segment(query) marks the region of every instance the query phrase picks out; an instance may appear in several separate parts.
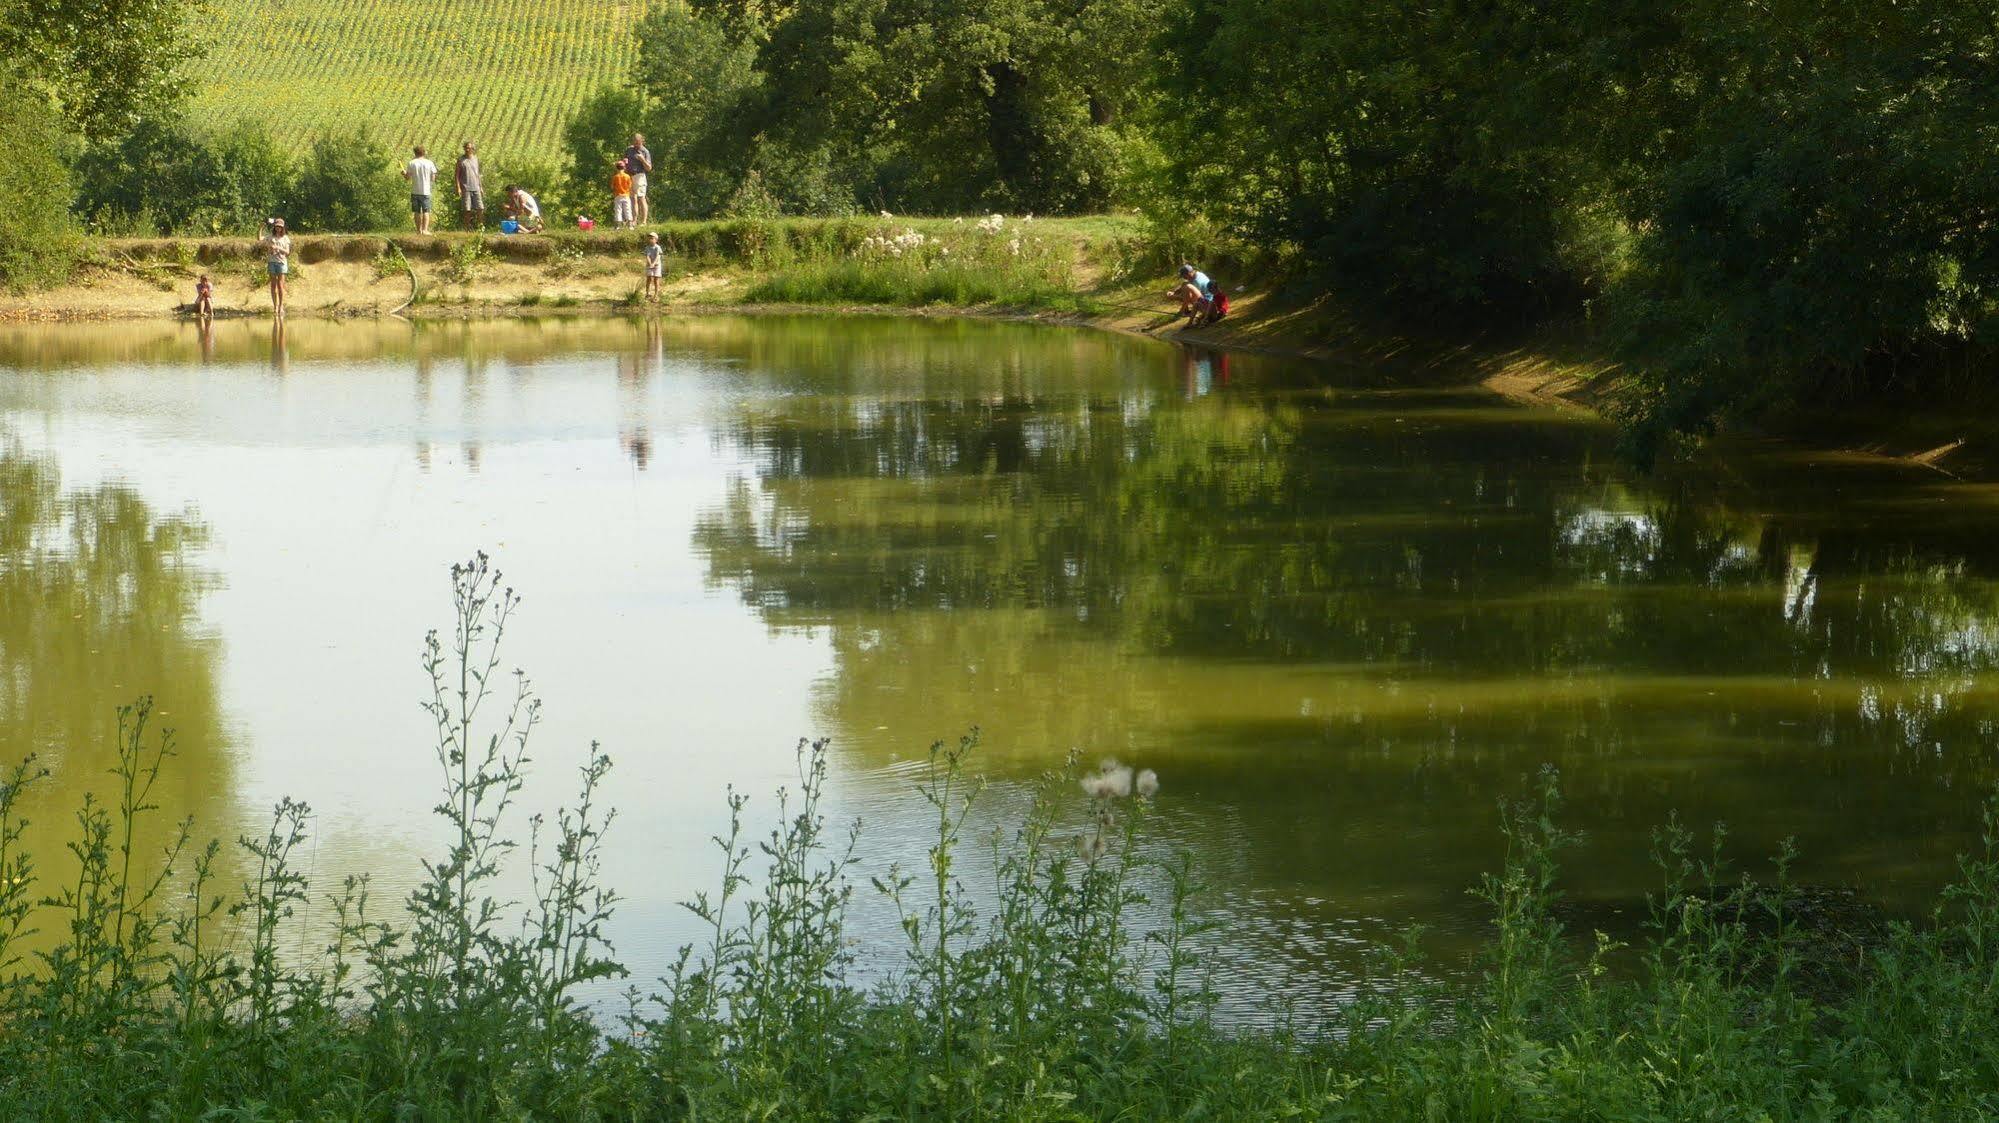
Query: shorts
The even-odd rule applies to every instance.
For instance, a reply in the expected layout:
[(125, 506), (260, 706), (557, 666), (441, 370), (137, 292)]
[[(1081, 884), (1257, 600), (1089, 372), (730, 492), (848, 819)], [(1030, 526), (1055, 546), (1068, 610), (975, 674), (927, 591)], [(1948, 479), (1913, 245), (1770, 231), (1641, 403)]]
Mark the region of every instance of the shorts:
[(411, 194), (411, 205), (413, 213), (420, 214), (427, 214), (432, 212), (432, 197), (427, 194)]
[(633, 202), (631, 197), (626, 195), (614, 196), (613, 222), (628, 222), (633, 221)]
[(663, 278), (663, 265), (658, 263), (650, 263), (646, 266), (645, 275), (650, 278)]
[(644, 173), (638, 173), (633, 176), (633, 198), (646, 198), (648, 193), (648, 175)]
[(483, 198), (483, 192), (478, 190), (465, 191), (461, 196), (461, 209), (466, 212), (481, 211), (485, 209)]
[(283, 276), (288, 273), (288, 262), (284, 261), (267, 261), (267, 271), (268, 275), (274, 277)]

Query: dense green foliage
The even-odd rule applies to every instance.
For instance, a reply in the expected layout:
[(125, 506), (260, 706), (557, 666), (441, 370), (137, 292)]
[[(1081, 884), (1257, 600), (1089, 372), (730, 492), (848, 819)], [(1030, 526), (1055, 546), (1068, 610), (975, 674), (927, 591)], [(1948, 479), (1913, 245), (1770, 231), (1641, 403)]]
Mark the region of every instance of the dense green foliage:
[(408, 188), (395, 169), (401, 166), (364, 126), (348, 133), (315, 137), (298, 172), (295, 215), (287, 221), (295, 229), (342, 231), (389, 230), (408, 223)]
[(1601, 315), (1638, 376), (1627, 410), (1643, 436), (1703, 428), (1727, 413), (1872, 384), (1896, 362), (1994, 342), (1999, 178), (1992, 153), (1999, 136), (1999, 30), (1985, 7), (1962, 0), (1924, 0), (1898, 5), (1505, 3), (1487, 6), (1200, 1), (1177, 8), (1164, 42), (1173, 108), (1161, 122), (1170, 198), (1267, 245), (1295, 245), (1354, 298), (1418, 317)]
[(252, 233), (263, 216), (286, 213), (295, 189), (295, 173), (291, 162), (263, 130), (245, 125), (213, 139), (198, 134), (179, 119), (149, 117), (116, 142), (97, 145), (86, 150), (77, 163), (76, 207), (96, 228), (147, 233), (195, 232), (212, 233)]
[(1639, 403), (1646, 421), (1664, 428), (1697, 428), (1736, 402), (1758, 405), (1881, 383), (1902, 360), (1933, 361), (1943, 352), (1999, 341), (1999, 161), (1994, 161), (1999, 132), (1999, 29), (1988, 6), (1956, 0), (1918, 0), (1895, 5), (1687, 5), (1659, 20), (1662, 45), (1634, 58), (1628, 103), (1616, 118), (1636, 127), (1614, 150), (1638, 167), (1620, 196), (1637, 239), (1631, 267), (1605, 295), (1649, 392)]
[(82, 148), (81, 138), (118, 137), (148, 115), (170, 111), (183, 85), (185, 64), (195, 53), (187, 28), (193, 9), (185, 0), (108, 0), (85, 4), (72, 0), (0, 0), (0, 88), (6, 89), (5, 105), (0, 107), (0, 148), (0, 212), (6, 216), (0, 235), (0, 284), (19, 289), (53, 283), (74, 257), (69, 206), (76, 181), (65, 164)]
[[(578, 180), (596, 179), (606, 140), (637, 122), (652, 141), (656, 162), (683, 206), (753, 213), (761, 206), (816, 213), (886, 209), (930, 214), (985, 210), (1074, 213), (1100, 209), (1120, 198), (1132, 148), (1140, 144), (1132, 104), (1152, 56), (1147, 43), (1164, 8), (1141, 0), (994, 0), (972, 4), (937, 4), (922, 0), (817, 0), (789, 6), (706, 0), (688, 8), (657, 8), (640, 27), (640, 59), (623, 102), (595, 101), (571, 131)], [(594, 149), (574, 137), (601, 124), (598, 140)]]
[(116, 137), (149, 115), (171, 109), (186, 88), (188, 62), (198, 55), (191, 24), (197, 8), (185, 0), (0, 0), (0, 57), (18, 72), (10, 78), (7, 89), (31, 88), (49, 97), (75, 129), (87, 137)]
[[(8, 217), (0, 223), (0, 286), (17, 289), (48, 283), (60, 276), (72, 258), (75, 234), (67, 212), (72, 180), (64, 157), (64, 134), (54, 111), (35, 93), (23, 91), (0, 104), (0, 149), (9, 155), (0, 161), (0, 213)], [(0, 63), (0, 84), (12, 85), (13, 71)]]
[[(1579, 946), (1559, 921), (1560, 801), (1553, 777), (1507, 815), (1502, 868), (1476, 888), (1494, 918), (1487, 949), (1461, 983), (1434, 982), (1415, 953), (1384, 953), (1374, 978), (1335, 1008), (1293, 1011), (1279, 1031), (1232, 1027), (1218, 1019), (1195, 861), (1155, 844), (1154, 801), (1172, 798), (1171, 780), (1117, 765), (1050, 773), (1009, 831), (972, 830), (984, 788), (970, 770), (977, 736), (934, 749), (915, 782), (932, 815), (928, 850), (870, 882), (903, 920), (899, 968), (871, 984), (846, 922), (859, 879), (850, 843), (824, 817), (825, 746), (800, 744), (798, 787), (779, 794), (775, 828), (758, 842), (745, 836), (742, 796), (718, 845), (719, 885), (688, 903), (709, 934), (619, 1005), (586, 1007), (580, 989), (621, 977), (604, 929), (619, 900), (597, 880), (610, 761), (592, 747), (572, 807), (513, 835), (538, 704), (523, 678), (502, 681), (498, 647), (517, 602), (482, 556), (453, 570), (454, 619), (425, 643), (445, 845), (424, 864), (401, 908), (382, 909), (363, 878), (333, 888), (328, 926), (307, 928), (311, 810), (290, 798), (232, 847), (197, 842), (196, 824), (158, 825), (150, 796), (171, 777), (177, 750), (143, 703), (120, 715), (107, 799), (77, 808), (66, 854), (35, 851), (24, 816), (44, 772), (31, 760), (0, 774), (0, 1100), (9, 1117), (783, 1119), (1397, 1119), (1978, 1118), (1999, 1108), (1999, 810), (1933, 919), (1921, 925), (1822, 924), (1779, 860), (1770, 885), (1736, 879), (1673, 824), (1656, 835), (1661, 882), (1641, 946)], [(523, 866), (530, 889), (521, 905), (505, 904), (508, 871)], [(974, 865), (992, 889), (965, 886)]]

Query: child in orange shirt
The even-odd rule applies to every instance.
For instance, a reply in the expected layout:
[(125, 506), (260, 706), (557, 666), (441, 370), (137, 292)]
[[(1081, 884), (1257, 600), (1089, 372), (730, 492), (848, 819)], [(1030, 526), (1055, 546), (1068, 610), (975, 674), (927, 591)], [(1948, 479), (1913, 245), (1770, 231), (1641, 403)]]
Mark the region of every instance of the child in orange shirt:
[(633, 178), (627, 169), (627, 161), (619, 158), (611, 182), (613, 193), (613, 226), (624, 227), (635, 227), (633, 216)]

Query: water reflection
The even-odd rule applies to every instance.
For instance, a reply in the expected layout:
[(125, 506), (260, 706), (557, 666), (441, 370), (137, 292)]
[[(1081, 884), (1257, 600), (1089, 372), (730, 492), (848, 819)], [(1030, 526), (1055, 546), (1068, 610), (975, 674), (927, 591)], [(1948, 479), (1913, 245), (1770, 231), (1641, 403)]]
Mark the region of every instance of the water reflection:
[(1560, 764), (1591, 847), (1577, 859), (1576, 891), (1631, 907), (1647, 884), (1648, 833), (1671, 813), (1730, 824), (1746, 861), (1797, 835), (1810, 878), (1864, 884), (1890, 903), (1914, 907), (1970, 836), (1977, 793), (1991, 780), (1995, 589), (1984, 518), (1968, 540), (1921, 533), (1884, 515), (1909, 481), (1874, 471), (1827, 492), (1823, 477), (1753, 462), (1646, 484), (1624, 478), (1599, 426), (1503, 405), (1475, 391), (1382, 392), (1309, 386), (1291, 368), (1177, 355), (1179, 394), (964, 371), (947, 388), (858, 364), (823, 372), (807, 392), (753, 403), (728, 425), (728, 440), (754, 461), (695, 534), (714, 576), (777, 627), (829, 630), (838, 669), (821, 694), (823, 709), (864, 763), (881, 767), (908, 744), (885, 732), (978, 723), (1022, 775), (1069, 746), (1136, 756), (1169, 776), (1184, 836), (1219, 856), (1216, 878), (1326, 905), (1325, 917), (1420, 917), (1469, 930), (1478, 919), (1462, 892), (1492, 862), (1497, 802), (1544, 761)]
[[(1861, 460), (1801, 460), (1794, 451), (1748, 444), (1659, 480), (1630, 478), (1600, 425), (1503, 403), (1473, 388), (1383, 386), (1384, 376), (1025, 325), (799, 317), (447, 324), (288, 324), (286, 379), (271, 378), (267, 323), (0, 331), (0, 411), (89, 489), (110, 478), (158, 512), (197, 502), (215, 540), (202, 561), (227, 577), (204, 602), (231, 653), (227, 691), (245, 766), (202, 765), (252, 804), (283, 791), (310, 797), (337, 819), (318, 868), (408, 868), (423, 839), (429, 776), (410, 709), (409, 643), (437, 612), (439, 565), (488, 544), (530, 594), (518, 651), (551, 702), (550, 751), (601, 737), (620, 760), (621, 841), (608, 873), (632, 899), (618, 936), (643, 973), (687, 934), (672, 903), (712, 872), (706, 845), (725, 784), (762, 793), (783, 779), (797, 734), (834, 735), (840, 813), (866, 817), (869, 862), (922, 852), (906, 768), (927, 741), (980, 724), (1003, 816), (1028, 779), (1076, 748), (1159, 769), (1165, 838), (1194, 848), (1221, 894), (1236, 979), (1310, 978), (1302, 992), (1336, 991), (1358, 943), (1417, 920), (1462, 936), (1480, 923), (1464, 889), (1497, 860), (1495, 804), (1547, 761), (1560, 764), (1587, 847), (1573, 857), (1572, 888), (1608, 917), (1643, 893), (1648, 833), (1674, 809), (1696, 824), (1726, 818), (1745, 860), (1798, 835), (1809, 880), (1861, 883), (1877, 900), (1912, 908), (1948, 869), (1991, 774), (1999, 509), (1989, 489)], [(184, 621), (113, 646), (206, 665), (203, 630)], [(45, 674), (4, 704), (14, 716), (81, 688)], [(214, 728), (219, 687), (189, 671), (175, 690)], [(121, 668), (88, 708), (102, 722), (141, 675)]]
[(138, 851), (153, 854), (169, 825), (192, 815), (206, 834), (229, 836), (236, 823), (231, 805), (233, 768), (216, 682), (217, 641), (200, 628), (196, 611), (207, 582), (190, 558), (205, 538), (205, 527), (188, 515), (161, 515), (130, 489), (113, 484), (69, 490), (50, 461), (0, 439), (0, 761), (15, 762), (33, 753), (52, 775), (29, 801), (27, 844), (47, 876), (62, 877), (64, 846), (74, 835), (70, 815), (87, 790), (103, 798), (111, 788), (107, 772), (117, 758), (118, 709), (145, 694), (154, 697), (153, 727), (173, 730), (176, 758), (153, 793), (159, 808)]

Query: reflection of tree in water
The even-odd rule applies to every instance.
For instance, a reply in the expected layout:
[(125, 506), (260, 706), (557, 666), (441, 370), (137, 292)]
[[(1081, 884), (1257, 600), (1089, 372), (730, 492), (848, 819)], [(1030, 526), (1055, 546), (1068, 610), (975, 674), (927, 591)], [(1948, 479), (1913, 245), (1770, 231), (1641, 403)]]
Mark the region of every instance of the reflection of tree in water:
[(1492, 863), (1496, 800), (1544, 760), (1563, 765), (1578, 822), (1600, 841), (1583, 861), (1615, 886), (1648, 884), (1646, 834), (1676, 808), (1695, 822), (1727, 819), (1750, 856), (1795, 833), (1822, 877), (1940, 873), (1970, 825), (1992, 711), (1976, 683), (1999, 654), (1986, 522), (1947, 536), (1851, 507), (1851, 493), (1731, 493), (1683, 480), (1649, 492), (1621, 487), (1605, 463), (1601, 428), (1499, 407), (1474, 393), (1327, 393), (1250, 377), (1193, 400), (1136, 386), (1068, 385), (1001, 352), (990, 375), (907, 384), (849, 375), (745, 406), (727, 438), (757, 466), (696, 529), (715, 581), (731, 585), (774, 626), (828, 627), (837, 667), (825, 703), (844, 731), (894, 730), (901, 747), (969, 720), (988, 725), (990, 746), (1036, 768), (1070, 745), (1157, 754), (1241, 867), (1239, 881), (1409, 916), (1464, 911), (1459, 890)]
[[(757, 457), (756, 480), (739, 482), (696, 532), (713, 571), (777, 624), (829, 624), (856, 613), (969, 607), (1051, 609), (1086, 625), (1114, 628), (1145, 650), (1162, 653), (1367, 661), (1465, 659), (1460, 628), (1446, 621), (1428, 638), (1423, 619), (1391, 620), (1374, 610), (1379, 597), (1446, 589), (1467, 600), (1498, 585), (1545, 580), (1554, 546), (1553, 520), (1567, 479), (1460, 469), (1451, 443), (1465, 434), (1404, 428), (1369, 408), (1215, 394), (1184, 405), (1138, 395), (1117, 399), (995, 392), (978, 396), (872, 400), (800, 395), (739, 418), (731, 440)], [(1487, 431), (1493, 457), (1535, 462), (1574, 453), (1564, 427), (1521, 424), (1517, 432)], [(1491, 653), (1494, 660), (1518, 660), (1516, 649)]]
[(51, 873), (73, 826), (66, 817), (85, 791), (104, 793), (115, 753), (116, 709), (148, 693), (156, 699), (154, 727), (174, 729), (178, 753), (156, 788), (156, 828), (194, 813), (207, 833), (229, 835), (230, 772), (216, 684), (217, 641), (199, 632), (196, 611), (204, 580), (185, 555), (205, 536), (203, 526), (187, 517), (158, 515), (130, 488), (111, 483), (89, 490), (65, 491), (51, 462), (0, 445), (0, 760), (12, 761), (35, 752), (54, 775), (34, 801), (29, 843)]

